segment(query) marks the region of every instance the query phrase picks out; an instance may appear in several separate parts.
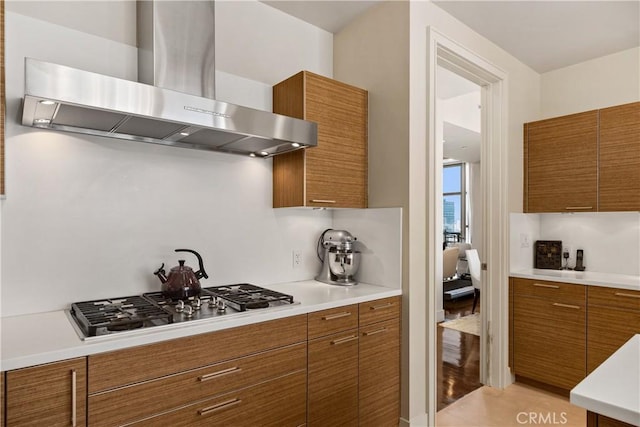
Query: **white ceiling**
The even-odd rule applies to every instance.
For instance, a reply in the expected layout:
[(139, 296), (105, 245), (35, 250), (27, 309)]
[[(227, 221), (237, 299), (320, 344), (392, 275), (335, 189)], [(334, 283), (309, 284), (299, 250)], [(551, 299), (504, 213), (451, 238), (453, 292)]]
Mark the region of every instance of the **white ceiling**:
[[(446, 0), (434, 3), (538, 72), (542, 73), (634, 47), (640, 46), (640, 0), (617, 1), (606, 0), (596, 1), (468, 1)], [(267, 4), (333, 33), (337, 32), (366, 10), (381, 1), (300, 1), (263, 1)]]

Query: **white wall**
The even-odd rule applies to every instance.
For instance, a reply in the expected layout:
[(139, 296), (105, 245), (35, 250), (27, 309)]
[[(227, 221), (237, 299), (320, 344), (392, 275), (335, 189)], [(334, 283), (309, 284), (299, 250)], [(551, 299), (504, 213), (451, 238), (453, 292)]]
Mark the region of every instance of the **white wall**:
[(581, 213), (563, 214), (557, 213), (529, 214), (511, 214), (510, 251), (511, 255), (510, 264), (511, 271), (533, 269), (535, 240), (561, 240), (564, 248), (570, 247), (569, 267), (575, 267), (576, 249), (584, 249), (584, 264), (589, 271), (640, 276), (640, 212), (603, 212), (601, 213)]
[[(32, 129), (18, 124), (23, 86), (23, 59), (28, 56), (134, 80), (137, 74), (135, 47), (124, 43), (8, 11), (6, 15), (6, 91), (7, 98), (6, 161), (7, 198), (2, 201), (2, 316), (66, 308), (71, 301), (128, 295), (160, 288), (152, 272), (164, 261), (170, 268), (178, 262), (173, 249), (182, 246), (200, 251), (211, 278), (203, 282), (204, 286), (245, 281), (259, 284), (310, 279), (316, 274), (315, 245), (318, 234), (333, 223), (330, 211), (271, 208), (271, 161), (245, 157)], [(269, 67), (285, 77), (306, 68), (317, 72), (331, 68), (331, 41), (319, 36), (310, 41), (307, 33), (319, 34), (315, 27), (280, 27), (279, 34), (287, 36), (289, 47), (317, 53), (313, 56), (290, 56), (286, 64), (277, 60), (282, 51), (261, 28), (242, 27), (248, 40), (270, 57)], [(270, 111), (269, 82), (249, 81), (224, 71), (219, 86), (220, 99), (247, 104)], [(252, 1), (257, 10), (249, 13), (247, 4), (238, 6), (249, 15), (262, 17), (266, 25), (273, 16), (262, 9), (264, 5)], [(303, 268), (293, 270), (291, 252), (295, 249), (303, 251)], [(227, 54), (247, 53), (242, 45)], [(218, 11), (218, 19), (225, 23), (224, 12)], [(102, 17), (89, 15), (88, 20)]]
[(640, 101), (640, 47), (631, 49), (542, 74), (541, 79), (541, 119), (564, 115), (633, 102)]

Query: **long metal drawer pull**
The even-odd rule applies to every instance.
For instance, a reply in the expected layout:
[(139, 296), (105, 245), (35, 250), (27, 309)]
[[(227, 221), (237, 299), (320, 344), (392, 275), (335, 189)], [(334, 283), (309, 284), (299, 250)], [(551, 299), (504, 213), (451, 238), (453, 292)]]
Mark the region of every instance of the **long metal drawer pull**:
[(74, 368), (71, 372), (71, 379), (72, 385), (71, 383), (72, 388), (71, 393), (72, 393), (71, 406), (71, 423), (72, 427), (76, 427), (77, 423), (77, 393), (77, 374)]
[(566, 207), (565, 210), (586, 210), (593, 209), (593, 207), (591, 206), (569, 206), (571, 207)]
[(533, 286), (546, 288), (559, 289), (560, 287), (561, 286), (553, 285), (543, 284), (537, 283), (533, 283)]
[(235, 406), (241, 403), (243, 401), (237, 398), (234, 398), (209, 407), (198, 410), (198, 415), (205, 415)]
[(351, 312), (343, 312), (334, 314), (330, 315), (324, 316), (323, 315), (322, 320), (332, 320), (345, 317), (351, 316)]
[(331, 341), (331, 345), (336, 345), (346, 343), (358, 339), (358, 337), (357, 335), (353, 335), (347, 337), (341, 338)]
[(202, 382), (223, 376), (233, 373), (236, 373), (242, 371), (242, 369), (237, 367), (232, 367), (227, 369), (226, 369), (216, 372), (202, 375), (198, 377), (198, 380)]
[(316, 199), (312, 199), (311, 202), (318, 203), (329, 203), (334, 204), (337, 202), (334, 200), (330, 200)]
[(389, 302), (388, 303), (380, 305), (374, 306), (370, 306), (371, 311), (372, 310), (376, 310), (388, 308), (394, 305), (393, 303)]
[(553, 303), (553, 306), (568, 308), (575, 309), (580, 309), (580, 307), (579, 306), (566, 304), (560, 303)]
[(616, 293), (613, 294), (616, 296), (627, 297), (631, 298), (635, 298), (640, 299), (640, 294), (632, 294), (616, 292)]
[(388, 330), (386, 329), (388, 328), (384, 327), (383, 328), (376, 330), (368, 332), (364, 332), (363, 335), (366, 336), (370, 336), (385, 332)]

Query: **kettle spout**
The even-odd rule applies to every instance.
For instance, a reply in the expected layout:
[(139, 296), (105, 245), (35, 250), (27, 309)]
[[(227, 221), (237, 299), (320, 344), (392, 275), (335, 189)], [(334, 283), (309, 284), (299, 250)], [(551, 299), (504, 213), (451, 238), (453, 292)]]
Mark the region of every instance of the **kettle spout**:
[(154, 275), (158, 276), (158, 277), (163, 284), (166, 283), (167, 279), (167, 277), (164, 268), (164, 263), (163, 263), (160, 268), (155, 271), (154, 274)]

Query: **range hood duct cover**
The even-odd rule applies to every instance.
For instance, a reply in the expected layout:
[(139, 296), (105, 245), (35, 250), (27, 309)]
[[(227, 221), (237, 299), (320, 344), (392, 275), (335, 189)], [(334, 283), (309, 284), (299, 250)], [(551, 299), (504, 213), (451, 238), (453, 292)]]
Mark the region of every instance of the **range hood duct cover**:
[(214, 26), (214, 2), (158, 2), (139, 1), (138, 6), (139, 60), (139, 76), (143, 84), (28, 58), (25, 59), (25, 95), (23, 101), (22, 125), (160, 144), (262, 157), (268, 157), (305, 147), (317, 146), (317, 125), (311, 122), (219, 101), (212, 99), (215, 85), (215, 74), (213, 42)]

